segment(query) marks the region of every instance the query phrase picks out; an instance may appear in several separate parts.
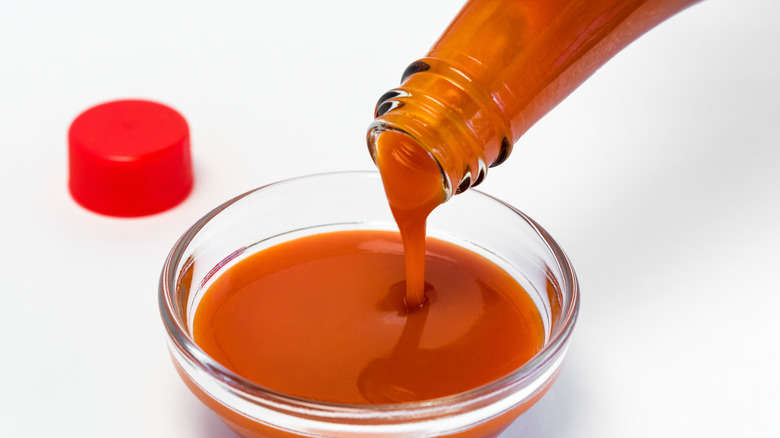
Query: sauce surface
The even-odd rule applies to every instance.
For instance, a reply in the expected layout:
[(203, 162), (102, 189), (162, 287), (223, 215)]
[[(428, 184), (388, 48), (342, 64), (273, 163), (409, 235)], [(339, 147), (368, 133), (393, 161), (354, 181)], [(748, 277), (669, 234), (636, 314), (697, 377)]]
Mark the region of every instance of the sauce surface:
[(195, 341), (210, 356), (234, 372), (269, 389), (313, 400), (354, 404), (382, 404), (425, 400), (466, 391), (500, 378), (525, 363), (542, 348), (544, 340), (543, 322), (532, 299), (510, 275), (486, 258), (450, 243), (428, 237), (424, 288), (427, 304), (409, 311), (405, 303), (406, 294), (404, 256), (401, 240), (396, 232), (359, 230), (318, 234), (286, 242), (258, 252), (237, 263), (220, 276), (205, 293), (197, 309), (193, 328)]

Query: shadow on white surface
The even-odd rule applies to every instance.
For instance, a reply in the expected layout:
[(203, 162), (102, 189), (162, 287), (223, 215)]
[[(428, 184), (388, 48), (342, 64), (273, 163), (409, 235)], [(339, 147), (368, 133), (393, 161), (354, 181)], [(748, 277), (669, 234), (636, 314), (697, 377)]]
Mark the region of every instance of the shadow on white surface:
[(193, 414), (197, 419), (198, 429), (198, 435), (192, 438), (239, 438), (239, 436), (226, 426), (215, 413), (211, 411), (202, 404), (198, 404), (198, 408), (193, 410)]
[(572, 363), (570, 359), (564, 366), (558, 379), (544, 396), (530, 409), (522, 415), (502, 434), (499, 438), (550, 438), (569, 437), (578, 435), (571, 429), (574, 423), (573, 419), (581, 415), (581, 407), (579, 393), (580, 389), (577, 385), (576, 372), (572, 372)]

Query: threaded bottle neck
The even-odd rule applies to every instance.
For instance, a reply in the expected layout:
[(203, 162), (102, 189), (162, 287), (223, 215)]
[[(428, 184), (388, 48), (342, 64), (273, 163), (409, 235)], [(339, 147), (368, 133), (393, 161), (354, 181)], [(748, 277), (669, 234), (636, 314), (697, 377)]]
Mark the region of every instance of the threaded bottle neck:
[(446, 198), (479, 184), (485, 177), (488, 168), (499, 164), (505, 160), (511, 150), (512, 136), (508, 121), (502, 119), (500, 108), (478, 88), (473, 85), (467, 73), (441, 59), (425, 58), (411, 64), (404, 73), (401, 86), (386, 93), (380, 97), (375, 108), (375, 121), (370, 125), (367, 140), (369, 148), (375, 161), (377, 140), (385, 132), (403, 133), (425, 150), (437, 163), (441, 171)]

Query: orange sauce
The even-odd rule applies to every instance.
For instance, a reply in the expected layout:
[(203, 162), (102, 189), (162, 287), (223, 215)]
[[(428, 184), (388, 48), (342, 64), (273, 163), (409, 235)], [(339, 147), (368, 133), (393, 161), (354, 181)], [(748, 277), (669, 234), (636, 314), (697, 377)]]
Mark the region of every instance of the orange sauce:
[(436, 161), (422, 148), (403, 134), (388, 132), (380, 136), (377, 151), (377, 163), (391, 210), (401, 233), (405, 254), (406, 290), (406, 306), (411, 309), (419, 307), (424, 303), (426, 219), (433, 209), (445, 201), (441, 175)]
[(517, 281), (494, 263), (462, 247), (436, 239), (428, 239), (425, 285), (426, 305), (411, 311), (405, 306), (404, 251), (397, 232), (358, 230), (317, 234), (282, 243), (254, 254), (226, 270), (206, 291), (196, 311), (193, 328), (195, 341), (207, 354), (236, 373), (269, 389), (313, 400), (354, 404), (381, 404), (427, 400), (466, 391), (498, 379), (522, 365), (541, 349), (545, 336), (539, 310)]

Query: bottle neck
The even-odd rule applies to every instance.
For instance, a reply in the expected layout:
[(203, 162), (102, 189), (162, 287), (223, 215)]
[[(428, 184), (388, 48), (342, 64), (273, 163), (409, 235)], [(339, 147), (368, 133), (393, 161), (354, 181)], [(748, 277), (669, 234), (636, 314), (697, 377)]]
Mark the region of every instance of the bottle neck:
[(478, 184), (484, 179), (488, 168), (500, 164), (509, 154), (512, 145), (510, 128), (506, 121), (497, 116), (500, 112), (493, 101), (479, 88), (474, 86), (471, 79), (446, 60), (430, 58), (425, 58), (412, 64), (406, 71), (401, 86), (386, 93), (379, 100), (375, 109), (375, 121), (369, 126), (368, 139), (369, 148), (376, 162), (376, 149), (380, 136), (387, 132), (402, 133), (425, 150), (438, 164), (444, 186), (445, 199)]

